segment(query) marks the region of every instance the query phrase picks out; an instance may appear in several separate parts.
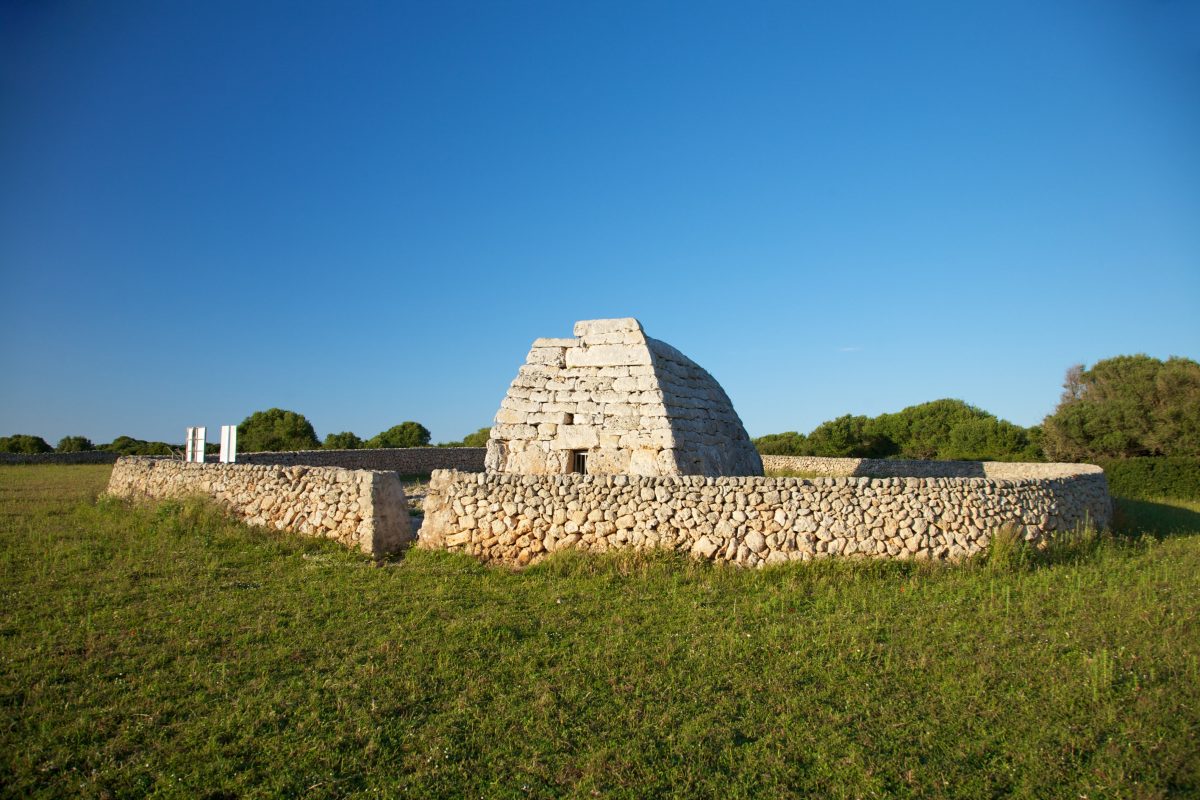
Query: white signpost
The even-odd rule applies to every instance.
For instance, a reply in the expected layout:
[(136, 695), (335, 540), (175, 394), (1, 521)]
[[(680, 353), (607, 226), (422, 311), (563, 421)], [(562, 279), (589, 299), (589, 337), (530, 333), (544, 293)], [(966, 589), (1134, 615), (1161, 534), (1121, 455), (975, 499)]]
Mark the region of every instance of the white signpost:
[(202, 426), (200, 427), (187, 427), (186, 452), (185, 461), (196, 463), (204, 463), (205, 451), (206, 428)]
[(220, 452), (219, 459), (220, 463), (236, 463), (237, 439), (237, 425), (223, 425), (221, 429)]

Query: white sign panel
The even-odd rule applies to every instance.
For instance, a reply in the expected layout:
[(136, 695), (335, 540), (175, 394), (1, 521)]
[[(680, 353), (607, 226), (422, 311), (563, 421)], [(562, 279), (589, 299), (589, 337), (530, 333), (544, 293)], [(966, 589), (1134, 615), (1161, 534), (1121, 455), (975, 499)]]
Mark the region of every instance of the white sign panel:
[(206, 428), (202, 426), (200, 427), (187, 427), (186, 454), (186, 462), (203, 463), (205, 454)]
[(237, 438), (237, 425), (223, 425), (221, 428), (220, 455), (219, 459), (221, 463), (236, 463)]

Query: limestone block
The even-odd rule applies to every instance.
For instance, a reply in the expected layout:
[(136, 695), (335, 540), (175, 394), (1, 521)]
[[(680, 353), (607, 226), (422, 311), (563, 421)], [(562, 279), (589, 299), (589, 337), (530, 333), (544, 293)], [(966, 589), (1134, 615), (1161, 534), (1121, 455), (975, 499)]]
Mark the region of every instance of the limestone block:
[(565, 425), (570, 424), (572, 415), (564, 412), (551, 412), (543, 411), (541, 412), (528, 414), (525, 423), (536, 425), (544, 423), (549, 423), (557, 425)]
[(529, 422), (529, 417), (532, 412), (536, 416), (542, 416), (533, 412), (520, 411), (509, 408), (501, 408), (494, 417), (494, 424), (515, 425), (523, 425)]
[(587, 449), (599, 446), (599, 433), (596, 427), (591, 426), (568, 424), (561, 424), (558, 429), (558, 437), (554, 443), (554, 449), (572, 450)]
[(509, 395), (501, 402), (501, 408), (529, 413), (541, 411), (543, 404), (524, 398), (520, 398)]
[(641, 413), (641, 406), (619, 402), (610, 402), (605, 403), (603, 413), (607, 416), (629, 416), (638, 417)]
[(655, 449), (636, 449), (631, 453), (628, 465), (629, 474), (634, 475), (651, 476), (661, 474), (658, 458), (659, 450)]
[(615, 332), (642, 332), (642, 327), (639, 321), (633, 318), (617, 318), (613, 319), (603, 319), (579, 321), (574, 324), (573, 332), (576, 337), (581, 337), (594, 334), (601, 334)]
[(634, 365), (647, 365), (652, 363), (649, 351), (644, 347), (633, 345), (600, 345), (592, 347), (578, 348), (567, 350), (565, 361), (567, 367), (592, 367)]
[(624, 474), (630, 472), (629, 468), (630, 454), (627, 450), (623, 450), (615, 447), (601, 447), (589, 453), (589, 472), (600, 474)]
[(566, 365), (565, 358), (566, 348), (556, 347), (538, 347), (534, 346), (527, 355), (526, 363), (543, 365), (562, 368)]

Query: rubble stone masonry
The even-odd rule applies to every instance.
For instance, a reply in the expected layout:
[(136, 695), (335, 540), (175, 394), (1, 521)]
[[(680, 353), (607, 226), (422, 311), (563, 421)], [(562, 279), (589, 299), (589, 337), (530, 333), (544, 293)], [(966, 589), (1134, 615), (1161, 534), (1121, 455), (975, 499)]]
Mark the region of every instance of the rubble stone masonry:
[(403, 488), (396, 472), (359, 470), (324, 467), (235, 464), (200, 464), (146, 457), (122, 457), (115, 463), (108, 487), (108, 494), (134, 500), (177, 498), (195, 495), (210, 497), (237, 518), (249, 524), (337, 540), (345, 545), (376, 556), (399, 551), (414, 538)]
[[(713, 560), (753, 566), (833, 556), (861, 556), (924, 559), (958, 559), (983, 551), (995, 530), (1010, 526), (1033, 544), (1085, 524), (1108, 527), (1112, 508), (1104, 473), (1098, 466), (1074, 464), (1006, 464), (910, 461), (886, 463), (913, 474), (950, 464), (985, 477), (873, 477), (796, 478), (598, 475), (520, 475), (435, 472), (430, 482), (419, 546), (462, 552), (488, 562), (525, 565), (566, 547), (597, 553), (618, 548), (666, 548)], [(845, 459), (808, 459), (809, 468), (846, 470)]]
[(404, 475), (427, 475), (435, 469), (455, 469), (468, 472), (483, 471), (485, 447), (422, 447), (418, 448), (393, 448), (338, 450), (320, 450), (238, 453), (238, 463), (289, 465), (334, 466), (352, 469), (387, 470)]
[(762, 475), (762, 464), (727, 394), (710, 374), (670, 345), (647, 336), (636, 318), (579, 321), (574, 325), (574, 337), (536, 339), (496, 414), (487, 448), (487, 471), (516, 474), (562, 474), (567, 473), (655, 475)]

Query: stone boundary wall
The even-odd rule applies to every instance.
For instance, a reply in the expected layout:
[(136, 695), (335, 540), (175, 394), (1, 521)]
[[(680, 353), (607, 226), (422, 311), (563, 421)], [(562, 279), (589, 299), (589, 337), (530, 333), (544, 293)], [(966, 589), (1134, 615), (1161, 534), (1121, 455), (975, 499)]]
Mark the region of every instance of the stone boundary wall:
[(399, 551), (414, 538), (402, 485), (396, 472), (319, 467), (235, 464), (197, 464), (154, 457), (122, 457), (116, 462), (108, 486), (108, 494), (133, 500), (152, 500), (200, 495), (210, 497), (240, 520), (250, 524), (332, 539), (375, 556)]
[(829, 477), (845, 477), (986, 478), (1016, 480), (1035, 478), (1052, 478), (1071, 477), (1082, 472), (1103, 471), (1094, 465), (1067, 463), (906, 460), (763, 455), (762, 459), (765, 471), (787, 471), (818, 474)]
[(118, 453), (98, 450), (68, 453), (50, 453), (28, 454), (0, 453), (0, 465), (59, 464), (105, 464), (114, 463), (120, 457)]
[(256, 464), (323, 466), (398, 472), (403, 475), (429, 474), (436, 469), (453, 469), (466, 472), (483, 472), (486, 447), (440, 447), (342, 450), (321, 450), (237, 453), (238, 463)]
[(983, 551), (995, 530), (1010, 525), (1034, 544), (1088, 522), (1104, 529), (1111, 521), (1111, 503), (1103, 470), (1090, 465), (1061, 465), (1058, 476), (1043, 475), (1049, 465), (1032, 465), (1032, 477), (787, 478), (670, 476), (662, 477), (569, 475), (539, 476), (434, 472), (429, 486), (419, 546), (462, 552), (490, 562), (525, 565), (561, 548), (600, 552), (616, 548), (667, 548), (714, 560), (754, 566), (837, 555), (954, 560)]

